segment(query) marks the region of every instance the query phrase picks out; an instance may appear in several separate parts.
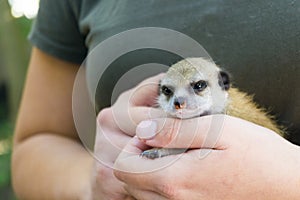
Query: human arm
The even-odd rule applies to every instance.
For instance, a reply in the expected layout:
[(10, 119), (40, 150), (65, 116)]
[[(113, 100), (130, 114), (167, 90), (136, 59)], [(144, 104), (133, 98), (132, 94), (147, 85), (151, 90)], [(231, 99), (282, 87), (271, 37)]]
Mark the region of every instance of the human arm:
[[(101, 137), (101, 132), (99, 132), (95, 146), (95, 156), (106, 156), (105, 163), (97, 162), (84, 148), (79, 139), (74, 125), (72, 113), (72, 95), (73, 83), (79, 66), (55, 58), (44, 53), (38, 49), (34, 47), (32, 54), (29, 70), (15, 133), (12, 167), (13, 181), (13, 185), (17, 195), (21, 199), (89, 199), (130, 199), (129, 195), (123, 188), (123, 183), (116, 179), (111, 168), (119, 152), (130, 139), (139, 121), (133, 123), (129, 123), (125, 120), (123, 124), (117, 124), (111, 110), (116, 109), (117, 116), (122, 116), (126, 118), (127, 112), (127, 103), (131, 97), (131, 102), (132, 112), (136, 113), (140, 121), (148, 117), (148, 108), (142, 112), (138, 112), (144, 109), (135, 107), (149, 104), (149, 96), (144, 95), (142, 90), (135, 96), (143, 98), (135, 98), (129, 91), (123, 94), (115, 105), (100, 112), (98, 122), (105, 131), (105, 137)], [(107, 142), (107, 138), (114, 138), (118, 143), (119, 149), (114, 149), (114, 146)], [(151, 79), (144, 83), (152, 82), (155, 80)], [(157, 84), (159, 77), (155, 78)], [(105, 164), (111, 165), (108, 168)], [(155, 97), (153, 95), (152, 102)]]
[[(115, 176), (126, 183), (125, 189), (136, 198), (149, 199), (262, 199), (299, 199), (300, 174), (299, 170), (300, 164), (300, 148), (294, 145), (267, 129), (237, 118), (221, 115), (208, 116), (180, 121), (180, 127), (177, 119), (168, 119), (164, 122), (159, 119), (154, 119), (158, 131), (154, 131), (151, 125), (149, 129), (144, 124), (136, 131), (141, 140), (136, 137), (131, 140), (117, 160)], [(196, 148), (181, 155), (174, 155), (152, 160), (143, 158), (138, 155), (152, 146), (159, 147)], [(212, 132), (214, 125), (221, 127), (220, 132)]]
[(66, 62), (48, 55), (34, 47), (32, 54), (22, 101), (17, 122), (14, 139), (14, 144), (12, 160), (12, 176), (13, 186), (17, 195), (21, 199), (88, 199), (91, 185), (90, 181), (93, 159), (84, 148), (81, 144), (76, 132), (72, 115), (72, 94), (73, 84), (79, 65)]

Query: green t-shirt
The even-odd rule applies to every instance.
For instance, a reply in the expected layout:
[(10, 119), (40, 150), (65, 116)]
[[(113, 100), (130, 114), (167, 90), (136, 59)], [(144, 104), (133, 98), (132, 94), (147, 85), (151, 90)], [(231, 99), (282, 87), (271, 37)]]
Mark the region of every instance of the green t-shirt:
[[(30, 42), (47, 53), (64, 60), (78, 63), (82, 63), (89, 52), (101, 42), (113, 35), (129, 29), (141, 27), (160, 27), (169, 28), (184, 33), (199, 42), (208, 52), (216, 63), (231, 73), (236, 86), (242, 90), (255, 95), (255, 100), (260, 104), (271, 108), (273, 113), (277, 115), (280, 123), (288, 127), (290, 135), (288, 139), (300, 145), (300, 85), (299, 81), (300, 69), (300, 25), (299, 1), (290, 0), (258, 1), (245, 1), (241, 2), (216, 0), (205, 1), (193, 0), (186, 1), (178, 0), (171, 1), (151, 0), (144, 1), (114, 0), (41, 0), (39, 13), (30, 35)], [(122, 56), (116, 62), (112, 63), (97, 87), (96, 102), (99, 109), (109, 105), (113, 86), (124, 73), (136, 65), (145, 63), (154, 62), (168, 64), (174, 63), (177, 58), (154, 50), (145, 49)]]

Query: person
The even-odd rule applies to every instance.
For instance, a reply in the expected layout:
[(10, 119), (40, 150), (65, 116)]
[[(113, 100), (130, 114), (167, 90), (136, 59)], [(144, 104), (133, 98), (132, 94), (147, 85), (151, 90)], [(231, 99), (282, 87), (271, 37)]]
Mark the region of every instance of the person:
[[(27, 78), (15, 131), (12, 161), (12, 180), (14, 189), (19, 199), (214, 199), (227, 199), (299, 199), (299, 154), (299, 147), (263, 128), (242, 120), (226, 116), (223, 129), (214, 149), (205, 158), (201, 159), (194, 155), (199, 155), (207, 123), (213, 116), (191, 119), (201, 125), (196, 134), (197, 141), (191, 145), (199, 150), (187, 152), (172, 165), (150, 173), (128, 173), (128, 167), (143, 170), (148, 166), (160, 164), (160, 159), (150, 161), (137, 156), (141, 151), (152, 146), (162, 146), (175, 136), (173, 132), (168, 132), (170, 139), (161, 136), (167, 129), (157, 133), (162, 124), (159, 111), (155, 120), (149, 121), (148, 112), (155, 96), (155, 88), (147, 87), (148, 83), (158, 83), (161, 75), (155, 76), (141, 83), (144, 87), (140, 90), (132, 89), (126, 92), (121, 91), (120, 97), (111, 105), (111, 91), (118, 79), (133, 66), (154, 60), (159, 62), (170, 63), (174, 62), (173, 58), (152, 50), (137, 51), (123, 56), (110, 66), (97, 88), (96, 100), (98, 115), (97, 121), (98, 127), (94, 150), (96, 155), (104, 159), (105, 163), (96, 161), (84, 147), (77, 133), (72, 113), (72, 92), (78, 69), (85, 58), (98, 44), (111, 36), (132, 28), (143, 27), (163, 27), (173, 29), (188, 35), (204, 46), (214, 60), (233, 74), (234, 81), (241, 89), (255, 94), (256, 100), (263, 105), (269, 105), (278, 116), (280, 122), (288, 127), (289, 140), (296, 144), (300, 144), (299, 132), (300, 126), (298, 69), (299, 61), (299, 25), (297, 2), (267, 1), (238, 3), (231, 1), (226, 2), (212, 1), (159, 1), (95, 0), (51, 1), (41, 0), (39, 12), (29, 38), (33, 46)], [(185, 140), (182, 136), (190, 131), (183, 120), (183, 126), (187, 128), (180, 130), (173, 147), (181, 147)], [(166, 123), (176, 123), (176, 119), (167, 119)], [(134, 156), (128, 157), (127, 151), (133, 152)], [(134, 122), (129, 121), (128, 110)], [(119, 120), (120, 124), (115, 120), (116, 112)], [(136, 91), (133, 100), (131, 93)], [(116, 145), (109, 143), (112, 139)], [(174, 158), (170, 155), (166, 160)]]

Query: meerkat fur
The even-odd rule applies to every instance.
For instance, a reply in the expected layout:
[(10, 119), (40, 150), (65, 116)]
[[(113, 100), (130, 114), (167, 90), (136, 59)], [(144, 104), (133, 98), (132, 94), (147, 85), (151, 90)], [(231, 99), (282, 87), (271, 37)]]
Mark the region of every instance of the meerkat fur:
[[(283, 137), (284, 131), (282, 127), (278, 126), (273, 116), (269, 114), (268, 110), (260, 106), (253, 101), (253, 96), (247, 94), (232, 86), (228, 73), (219, 68), (212, 60), (199, 57), (197, 58), (188, 58), (180, 61), (170, 67), (166, 74), (162, 79), (159, 85), (159, 94), (157, 100), (158, 105), (162, 109), (171, 117), (184, 119), (202, 116), (212, 114), (225, 114), (243, 119), (272, 130)], [(152, 159), (169, 155), (185, 152), (186, 149), (173, 149), (155, 148), (142, 152), (142, 156)]]

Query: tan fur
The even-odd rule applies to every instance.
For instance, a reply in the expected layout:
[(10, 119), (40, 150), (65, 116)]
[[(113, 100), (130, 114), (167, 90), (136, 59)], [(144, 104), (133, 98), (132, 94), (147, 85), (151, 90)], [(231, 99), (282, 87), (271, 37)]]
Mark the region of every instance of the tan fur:
[(274, 117), (268, 113), (266, 109), (258, 106), (253, 100), (253, 97), (245, 93), (240, 91), (236, 88), (230, 88), (228, 92), (229, 93), (229, 97), (228, 102), (226, 109), (226, 114), (246, 120), (267, 128), (272, 130), (282, 136), (284, 135), (284, 131), (282, 127), (278, 126), (274, 119)]

